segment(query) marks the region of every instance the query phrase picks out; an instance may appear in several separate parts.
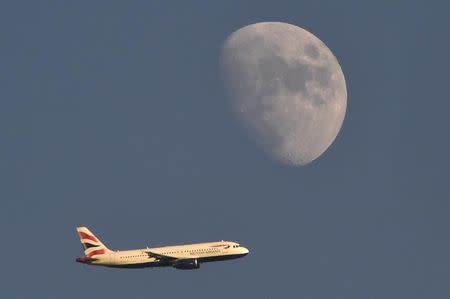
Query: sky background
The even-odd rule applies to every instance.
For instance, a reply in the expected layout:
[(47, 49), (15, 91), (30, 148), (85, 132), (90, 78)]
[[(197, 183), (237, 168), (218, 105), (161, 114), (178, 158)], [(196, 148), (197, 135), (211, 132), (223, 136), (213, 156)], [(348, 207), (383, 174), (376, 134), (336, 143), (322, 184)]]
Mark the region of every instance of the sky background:
[[(450, 299), (449, 151), (450, 69), (449, 5), (436, 1), (204, 1), (2, 1), (0, 7), (0, 224), (1, 241), (0, 298), (262, 298), (353, 299), (367, 298)], [(348, 106), (342, 130), (330, 148), (317, 160), (301, 169), (284, 166), (270, 159), (251, 142), (233, 117), (219, 78), (219, 52), (225, 37), (241, 27), (260, 21), (283, 21), (305, 28), (320, 38), (337, 56), (347, 80)], [(197, 271), (179, 271), (171, 268), (128, 270), (88, 267), (74, 262), (83, 252), (74, 228), (79, 225), (89, 226), (113, 250), (197, 241), (236, 240), (252, 250), (247, 257), (235, 261), (205, 264)]]

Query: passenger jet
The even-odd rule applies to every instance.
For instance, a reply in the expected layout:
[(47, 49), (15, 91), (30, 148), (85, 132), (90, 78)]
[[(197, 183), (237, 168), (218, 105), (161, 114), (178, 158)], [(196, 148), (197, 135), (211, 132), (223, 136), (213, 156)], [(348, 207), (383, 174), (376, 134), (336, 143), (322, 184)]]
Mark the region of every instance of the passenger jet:
[(233, 259), (243, 257), (249, 253), (248, 249), (235, 242), (225, 241), (168, 246), (132, 250), (116, 251), (109, 250), (87, 227), (77, 227), (77, 231), (84, 249), (85, 256), (76, 258), (77, 262), (85, 264), (119, 268), (135, 268), (154, 267), (171, 266), (177, 269), (198, 269), (201, 263)]

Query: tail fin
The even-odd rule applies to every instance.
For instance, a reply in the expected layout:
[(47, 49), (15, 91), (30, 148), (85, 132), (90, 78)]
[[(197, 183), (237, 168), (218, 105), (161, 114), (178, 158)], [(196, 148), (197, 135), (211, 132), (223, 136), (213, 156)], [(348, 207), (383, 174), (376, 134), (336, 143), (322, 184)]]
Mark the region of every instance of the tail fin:
[(86, 227), (77, 227), (77, 231), (80, 238), (80, 240), (84, 248), (84, 252), (87, 257), (91, 257), (104, 254), (111, 251)]

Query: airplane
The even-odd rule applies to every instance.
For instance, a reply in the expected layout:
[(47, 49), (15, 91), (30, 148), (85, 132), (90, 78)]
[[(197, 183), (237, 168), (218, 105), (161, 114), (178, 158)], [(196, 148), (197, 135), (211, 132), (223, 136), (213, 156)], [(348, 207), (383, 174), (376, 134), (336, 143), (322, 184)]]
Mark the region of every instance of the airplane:
[(77, 232), (84, 249), (85, 256), (76, 258), (76, 262), (91, 265), (119, 268), (134, 268), (157, 267), (171, 266), (177, 269), (187, 270), (199, 268), (201, 263), (234, 259), (245, 256), (249, 253), (248, 249), (235, 242), (225, 241), (189, 244), (139, 249), (134, 250), (114, 251), (109, 249), (86, 227), (77, 227)]

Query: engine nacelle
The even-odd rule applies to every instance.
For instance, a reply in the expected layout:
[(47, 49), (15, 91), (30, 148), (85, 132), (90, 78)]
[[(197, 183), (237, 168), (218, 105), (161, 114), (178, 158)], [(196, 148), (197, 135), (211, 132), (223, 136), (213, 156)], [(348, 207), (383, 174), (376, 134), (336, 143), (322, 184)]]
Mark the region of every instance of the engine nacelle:
[(172, 266), (177, 269), (187, 270), (196, 269), (200, 268), (200, 264), (198, 260), (196, 259), (183, 259), (185, 260), (181, 260), (174, 262)]

